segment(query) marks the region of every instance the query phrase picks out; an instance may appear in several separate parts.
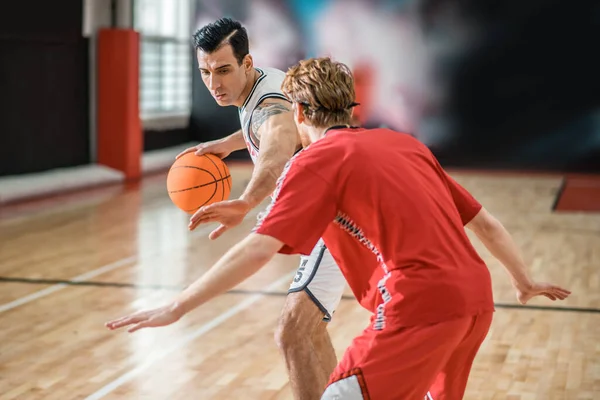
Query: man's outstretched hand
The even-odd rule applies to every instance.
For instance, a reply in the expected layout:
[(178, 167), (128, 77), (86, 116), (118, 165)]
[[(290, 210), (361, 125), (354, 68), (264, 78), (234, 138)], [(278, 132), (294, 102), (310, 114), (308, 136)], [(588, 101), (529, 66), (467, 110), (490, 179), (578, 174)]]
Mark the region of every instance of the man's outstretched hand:
[(198, 225), (206, 223), (219, 222), (221, 225), (208, 235), (211, 240), (217, 239), (227, 230), (240, 224), (251, 209), (249, 203), (244, 200), (237, 199), (219, 202), (200, 208), (191, 218), (188, 226), (189, 230), (194, 230)]
[(538, 296), (544, 296), (553, 301), (566, 299), (571, 293), (571, 292), (561, 287), (547, 283), (539, 283), (535, 282), (530, 285), (524, 286), (515, 285), (517, 301), (518, 300), (520, 304), (525, 304), (532, 298)]
[(127, 331), (131, 333), (143, 328), (167, 326), (176, 322), (181, 318), (181, 316), (172, 305), (168, 305), (154, 309), (136, 312), (132, 314), (107, 322), (105, 325), (109, 330), (115, 330), (122, 327), (131, 326)]

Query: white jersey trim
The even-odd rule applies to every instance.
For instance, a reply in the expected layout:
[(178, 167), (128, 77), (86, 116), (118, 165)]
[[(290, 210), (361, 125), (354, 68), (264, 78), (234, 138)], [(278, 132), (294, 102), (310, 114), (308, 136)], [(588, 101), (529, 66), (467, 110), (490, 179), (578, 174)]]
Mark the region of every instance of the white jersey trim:
[(361, 228), (346, 214), (339, 212), (333, 222), (336, 224), (343, 230), (358, 241), (375, 255), (378, 262), (384, 272), (384, 275), (378, 283), (378, 289), (384, 301), (377, 306), (376, 315), (373, 327), (374, 330), (381, 330), (386, 327), (385, 305), (391, 301), (392, 296), (386, 286), (387, 281), (391, 275), (389, 270), (380, 251), (365, 235)]
[[(256, 133), (251, 131), (252, 115), (248, 116), (248, 121), (246, 125), (246, 130), (248, 138), (248, 142), (251, 144), (254, 149), (258, 151), (260, 147), (253, 140), (258, 138), (256, 138)], [(263, 95), (258, 99), (254, 108), (251, 112), (252, 114), (261, 103), (263, 101), (270, 98), (274, 98), (281, 99), (285, 100), (289, 102), (289, 100), (283, 95), (279, 93), (272, 92)]]
[(241, 114), (245, 109), (245, 108), (251, 99), (256, 89), (261, 81), (266, 78), (267, 75), (266, 75), (264, 71), (259, 68), (255, 68), (260, 74), (259, 78), (256, 80), (250, 92), (242, 106), (238, 110)]
[(257, 78), (243, 104), (238, 110), (238, 114), (241, 128), (246, 146), (250, 154), (252, 161), (255, 163), (259, 155), (260, 142), (257, 136), (252, 132), (251, 125), (252, 115), (259, 103), (270, 97), (280, 99), (286, 99), (281, 90), (282, 83), (285, 78), (285, 72), (275, 68), (261, 68), (255, 67), (255, 69), (260, 74)]
[(279, 194), (291, 167), (296, 157), (302, 152), (298, 152), (287, 162), (280, 176), (277, 181), (276, 187), (271, 197), (273, 197), (271, 201), (264, 211), (259, 213), (257, 217), (257, 223), (253, 231), (257, 230), (261, 227), (264, 220), (269, 214), (274, 206), (279, 196)]

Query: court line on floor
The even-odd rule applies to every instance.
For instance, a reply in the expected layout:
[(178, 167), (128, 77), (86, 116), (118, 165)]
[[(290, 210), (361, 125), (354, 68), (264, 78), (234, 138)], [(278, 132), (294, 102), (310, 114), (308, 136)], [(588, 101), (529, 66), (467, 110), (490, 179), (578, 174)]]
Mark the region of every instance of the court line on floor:
[[(115, 379), (87, 397), (85, 400), (98, 400), (102, 398), (129, 381), (142, 372), (151, 367), (154, 363), (185, 346), (189, 343), (222, 324), (237, 314), (246, 309), (259, 300), (265, 297), (263, 294), (257, 293), (235, 305), (225, 312), (209, 321), (193, 331), (177, 342), (173, 345), (158, 353), (149, 357), (145, 362)], [(295, 273), (289, 273), (269, 285), (266, 289), (267, 292), (274, 290), (286, 283), (289, 283), (295, 274)]]
[[(156, 290), (183, 291), (187, 286), (185, 285), (138, 284), (119, 282), (81, 281), (77, 281), (42, 279), (34, 279), (24, 278), (0, 277), (0, 282), (31, 284), (55, 284), (79, 286), (109, 287), (129, 289), (150, 290)], [(584, 313), (600, 313), (600, 309), (587, 307), (570, 307), (514, 304), (508, 303), (495, 303), (495, 308), (518, 309), (549, 311), (571, 312)], [(232, 289), (226, 293), (233, 294), (244, 294), (251, 295), (258, 294), (268, 296), (286, 296), (288, 292), (275, 292), (241, 289)], [(343, 295), (342, 300), (355, 300), (355, 296)]]
[(554, 306), (532, 305), (527, 305), (504, 303), (495, 303), (495, 308), (514, 309), (521, 309), (543, 311), (557, 311), (564, 312), (587, 313), (600, 313), (600, 309), (596, 308), (580, 307), (566, 307)]
[[(79, 275), (62, 283), (59, 283), (44, 289), (19, 298), (7, 303), (0, 305), (0, 313), (10, 310), (39, 299), (66, 288), (70, 286), (68, 282), (82, 282), (119, 268), (131, 262), (134, 262), (140, 258), (136, 255), (132, 255)], [(215, 228), (214, 226), (205, 226), (205, 227), (192, 231), (192, 236), (196, 237), (200, 235), (207, 234)], [(249, 220), (256, 217), (259, 211), (255, 209), (244, 217), (244, 221)], [(150, 258), (154, 257), (146, 256)]]
[[(7, 303), (0, 305), (0, 313), (16, 308), (20, 306), (41, 298), (61, 290), (70, 286), (68, 283), (60, 283), (30, 294)], [(71, 279), (75, 282), (83, 281), (116, 269), (134, 261), (139, 257), (135, 256), (130, 256), (125, 258), (77, 276)]]

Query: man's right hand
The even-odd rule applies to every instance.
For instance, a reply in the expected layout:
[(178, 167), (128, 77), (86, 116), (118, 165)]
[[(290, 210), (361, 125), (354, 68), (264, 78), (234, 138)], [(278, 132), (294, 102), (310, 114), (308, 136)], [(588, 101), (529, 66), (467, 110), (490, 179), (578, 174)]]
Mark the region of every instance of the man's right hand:
[(516, 296), (519, 303), (524, 305), (532, 298), (536, 296), (544, 296), (553, 301), (566, 299), (571, 293), (571, 291), (555, 285), (547, 283), (541, 283), (536, 282), (525, 285), (513, 284), (516, 291)]
[(225, 140), (221, 140), (216, 140), (198, 144), (197, 146), (191, 147), (185, 150), (176, 156), (176, 160), (187, 153), (194, 152), (198, 156), (205, 154), (213, 154), (217, 156), (222, 159), (226, 157), (233, 151)]

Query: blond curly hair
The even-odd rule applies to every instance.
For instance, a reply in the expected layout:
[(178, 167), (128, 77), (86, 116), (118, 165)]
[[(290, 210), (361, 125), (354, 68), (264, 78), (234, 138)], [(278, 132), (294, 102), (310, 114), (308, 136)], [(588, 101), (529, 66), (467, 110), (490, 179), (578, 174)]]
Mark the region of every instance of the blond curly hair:
[(351, 71), (345, 64), (333, 61), (328, 57), (305, 59), (289, 69), (282, 84), (282, 92), (293, 102), (303, 105), (305, 118), (315, 127), (329, 127), (335, 125), (346, 125), (350, 124), (352, 113), (352, 108), (357, 105), (354, 101), (355, 97), (354, 81)]

